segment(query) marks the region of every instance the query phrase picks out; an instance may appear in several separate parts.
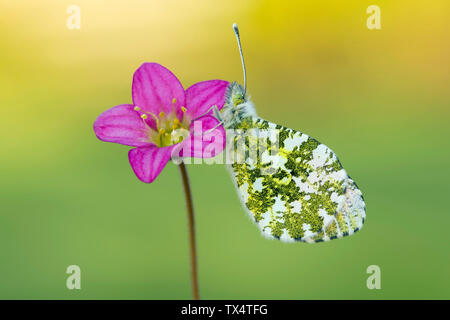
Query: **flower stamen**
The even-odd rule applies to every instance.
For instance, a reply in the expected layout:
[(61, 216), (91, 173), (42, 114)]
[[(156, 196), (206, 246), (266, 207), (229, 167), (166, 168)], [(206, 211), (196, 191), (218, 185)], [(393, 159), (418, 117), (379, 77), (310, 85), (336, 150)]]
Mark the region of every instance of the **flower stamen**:
[(148, 126), (147, 122), (145, 121), (148, 117), (149, 113), (155, 120), (158, 128), (159, 126), (159, 120), (157, 116), (151, 112), (143, 112), (141, 108), (139, 106), (135, 106), (134, 109), (134, 110), (143, 113), (139, 116), (144, 120), (144, 123)]
[[(187, 110), (183, 105), (181, 108), (183, 115), (182, 121), (176, 116), (175, 106), (177, 101), (175, 97), (172, 100), (173, 107), (173, 111), (166, 115), (164, 111), (161, 111), (157, 116), (151, 112), (147, 111), (144, 112), (139, 106), (135, 106), (134, 110), (139, 112), (142, 119), (146, 126), (150, 128), (149, 136), (151, 140), (159, 147), (163, 147), (172, 145), (172, 144), (181, 142), (183, 139), (183, 137), (173, 137), (173, 135), (178, 129), (183, 128), (188, 129), (190, 121), (186, 115)], [(147, 120), (150, 116), (154, 118), (156, 122), (156, 128), (152, 128), (147, 122)]]
[(177, 98), (173, 98), (172, 101), (172, 111), (175, 115), (176, 111), (174, 110), (176, 110), (175, 105), (177, 100), (175, 99)]

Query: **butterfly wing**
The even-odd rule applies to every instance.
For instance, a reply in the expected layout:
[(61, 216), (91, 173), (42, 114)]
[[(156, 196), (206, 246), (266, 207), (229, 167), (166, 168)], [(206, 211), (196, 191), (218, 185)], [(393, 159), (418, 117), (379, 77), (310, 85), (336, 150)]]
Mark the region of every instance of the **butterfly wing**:
[[(343, 168), (334, 152), (316, 140), (301, 132), (277, 125), (256, 117), (248, 117), (236, 125), (237, 133), (227, 145), (229, 154), (231, 149), (236, 150), (240, 142), (248, 148), (240, 154), (233, 155), (234, 162), (229, 168), (244, 207), (266, 237), (278, 239), (288, 242), (299, 241), (311, 243), (330, 240), (353, 234), (361, 228), (365, 220), (365, 204), (360, 190)], [(266, 138), (261, 139), (261, 136), (269, 139), (265, 149), (255, 157), (251, 157), (252, 150)]]

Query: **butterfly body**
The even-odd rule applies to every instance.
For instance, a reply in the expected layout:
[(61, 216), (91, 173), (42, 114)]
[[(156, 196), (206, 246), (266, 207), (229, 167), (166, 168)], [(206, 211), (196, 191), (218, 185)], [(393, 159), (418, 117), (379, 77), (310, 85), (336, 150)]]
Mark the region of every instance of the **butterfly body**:
[(214, 112), (216, 117), (223, 122), (225, 128), (234, 130), (235, 134), (227, 136), (227, 153), (234, 153), (227, 158), (235, 160), (228, 165), (243, 206), (264, 236), (288, 242), (300, 241), (311, 243), (330, 240), (352, 234), (361, 228), (365, 220), (365, 205), (361, 192), (343, 168), (334, 152), (316, 140), (301, 132), (272, 123), (257, 116), (252, 102), (246, 96), (245, 91), (238, 83), (230, 83), (226, 95), (226, 102), (222, 110)]

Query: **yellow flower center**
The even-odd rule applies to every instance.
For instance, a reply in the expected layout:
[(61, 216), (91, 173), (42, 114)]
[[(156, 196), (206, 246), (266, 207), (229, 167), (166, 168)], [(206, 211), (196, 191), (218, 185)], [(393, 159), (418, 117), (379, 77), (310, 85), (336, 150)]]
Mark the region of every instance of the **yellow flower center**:
[(149, 114), (156, 121), (156, 129), (149, 127), (149, 139), (159, 147), (165, 147), (182, 142), (189, 132), (190, 119), (186, 115), (186, 109), (183, 105), (181, 108), (183, 112), (182, 120), (178, 119), (175, 110), (176, 98), (172, 100), (173, 107), (171, 112), (167, 116), (164, 112), (160, 112), (158, 116), (150, 112), (143, 112), (140, 107), (137, 106), (133, 109), (142, 113), (141, 117), (146, 125), (148, 126), (147, 121)]

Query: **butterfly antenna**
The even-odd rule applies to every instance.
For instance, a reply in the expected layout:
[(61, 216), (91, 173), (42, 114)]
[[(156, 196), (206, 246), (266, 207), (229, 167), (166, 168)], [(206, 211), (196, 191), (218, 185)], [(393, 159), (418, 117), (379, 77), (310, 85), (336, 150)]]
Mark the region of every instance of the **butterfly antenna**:
[(244, 95), (245, 97), (247, 84), (246, 70), (243, 53), (240, 38), (239, 31), (238, 27), (236, 23), (233, 24), (233, 29), (237, 39), (240, 55), (242, 64), (244, 79)]

